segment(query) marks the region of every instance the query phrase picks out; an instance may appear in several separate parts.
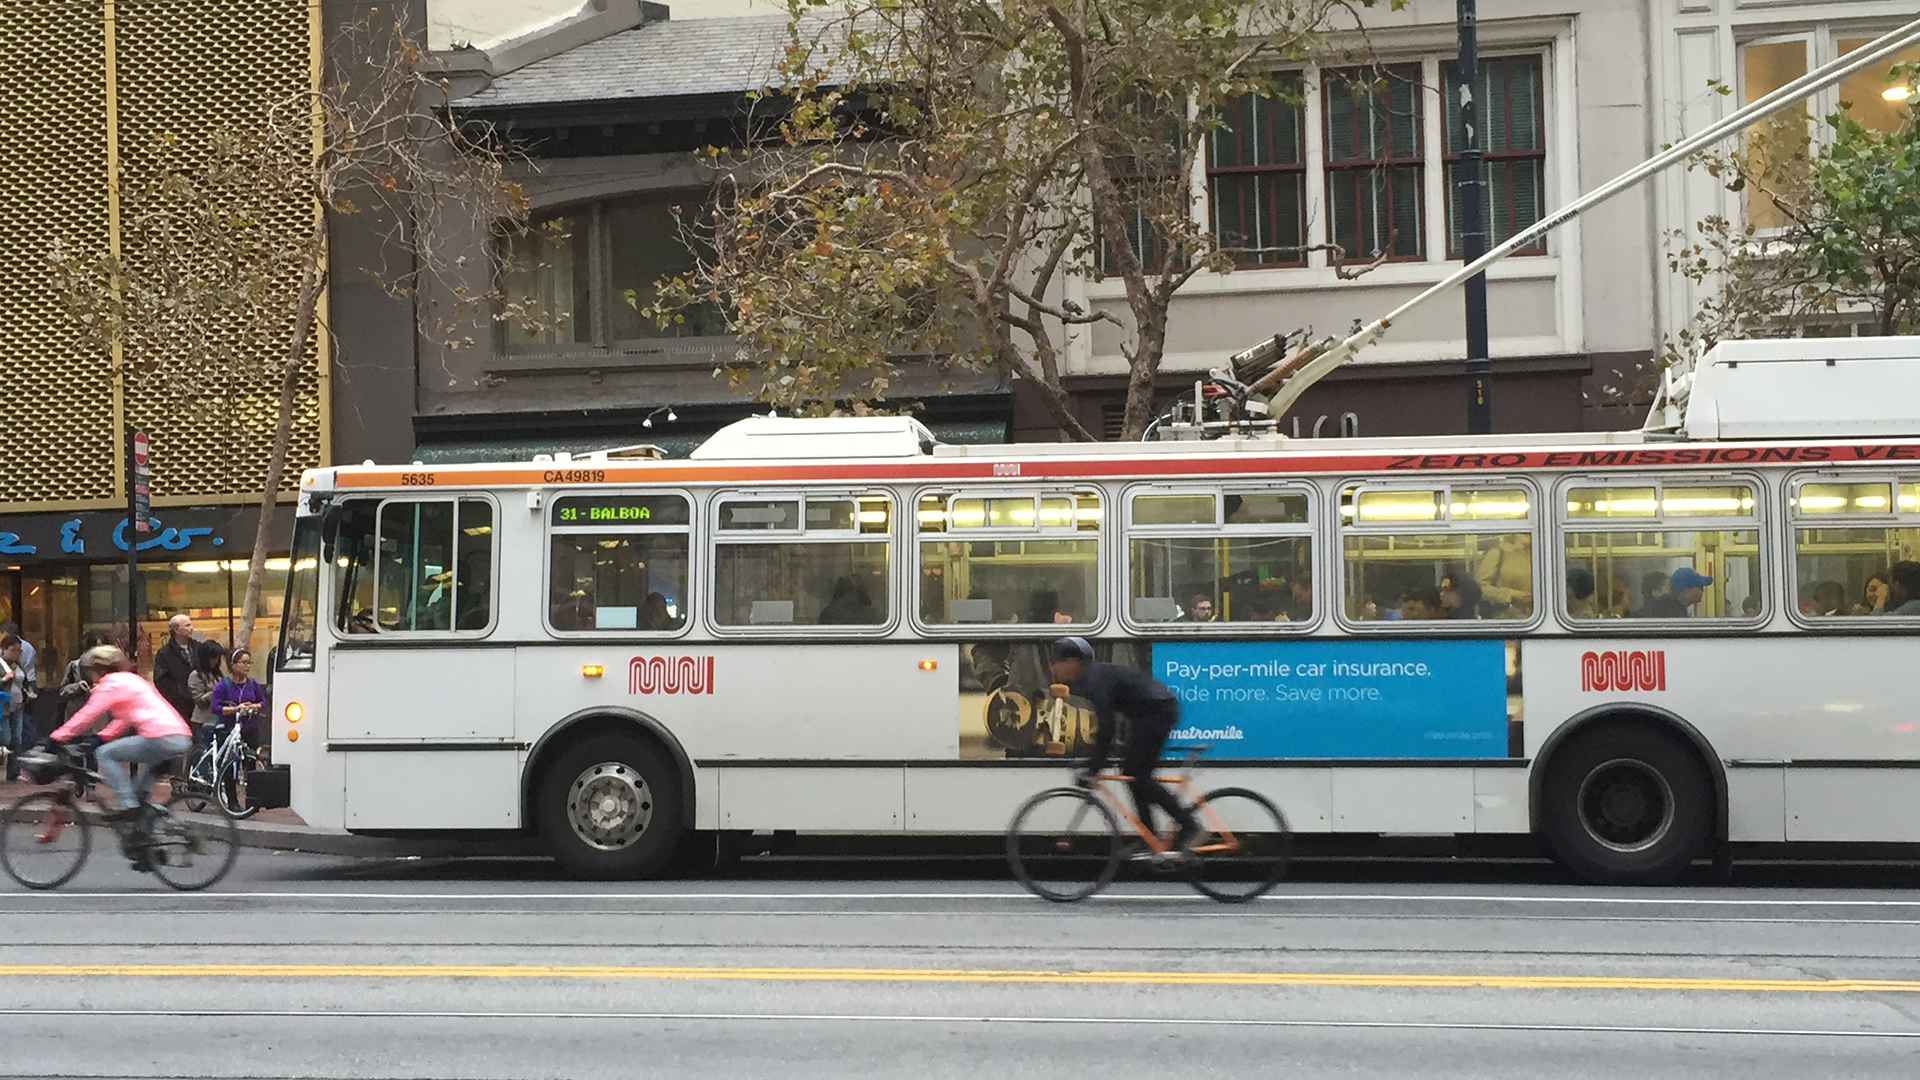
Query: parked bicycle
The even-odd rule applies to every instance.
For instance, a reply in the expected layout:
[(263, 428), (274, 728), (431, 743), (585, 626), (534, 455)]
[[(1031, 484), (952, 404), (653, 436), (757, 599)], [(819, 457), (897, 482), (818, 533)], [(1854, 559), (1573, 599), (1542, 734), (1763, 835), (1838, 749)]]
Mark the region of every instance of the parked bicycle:
[(244, 740), (238, 720), (224, 724), (222, 729), (194, 759), (185, 776), (175, 778), (173, 791), (186, 796), (188, 810), (202, 812), (211, 800), (235, 819), (245, 819), (257, 813), (261, 807), (249, 804), (246, 794), (246, 777), (248, 772), (261, 766), (259, 756)]
[[(1228, 787), (1197, 795), (1191, 775), (1206, 746), (1178, 748), (1187, 750), (1183, 766), (1175, 775), (1156, 775), (1155, 780), (1169, 784), (1192, 811), (1204, 831), (1184, 853), (1172, 849), (1172, 832), (1160, 836), (1141, 821), (1118, 794), (1131, 777), (1102, 773), (1084, 785), (1053, 788), (1031, 797), (1014, 815), (1006, 839), (1007, 858), (1017, 879), (1033, 893), (1052, 902), (1073, 902), (1092, 896), (1110, 884), (1129, 857), (1166, 869), (1181, 871), (1199, 892), (1223, 903), (1247, 902), (1267, 892), (1284, 877), (1291, 857), (1291, 837), (1282, 813), (1267, 798), (1246, 788)], [(1130, 841), (1120, 825), (1124, 820), (1136, 838)]]
[(20, 797), (0, 816), (0, 868), (27, 889), (54, 889), (75, 877), (90, 855), (92, 819), (104, 820), (119, 840), (122, 854), (172, 888), (185, 891), (203, 890), (223, 879), (237, 859), (240, 832), (233, 818), (212, 805), (197, 813), (186, 806), (191, 796), (175, 791), (163, 808), (144, 801), (138, 809), (149, 823), (144, 831), (136, 827), (137, 816), (109, 817), (93, 792), (101, 777), (86, 765), (86, 751), (74, 745), (21, 752), (18, 764), (32, 782), (52, 786)]

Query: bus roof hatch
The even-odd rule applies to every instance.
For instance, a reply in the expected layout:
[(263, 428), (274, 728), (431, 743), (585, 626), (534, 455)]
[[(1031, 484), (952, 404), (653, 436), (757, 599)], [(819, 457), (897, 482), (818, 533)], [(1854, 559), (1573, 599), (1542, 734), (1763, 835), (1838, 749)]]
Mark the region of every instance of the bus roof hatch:
[(1720, 342), (1689, 370), (1669, 370), (1648, 419), (1646, 431), (1677, 430), (1691, 440), (1719, 440), (1920, 435), (1920, 413), (1913, 404), (1920, 399), (1920, 336), (1869, 338), (1811, 338)]
[(756, 415), (730, 424), (713, 434), (689, 455), (692, 459), (725, 460), (892, 458), (915, 457), (929, 455), (938, 441), (924, 425), (909, 417), (859, 417), (791, 418)]

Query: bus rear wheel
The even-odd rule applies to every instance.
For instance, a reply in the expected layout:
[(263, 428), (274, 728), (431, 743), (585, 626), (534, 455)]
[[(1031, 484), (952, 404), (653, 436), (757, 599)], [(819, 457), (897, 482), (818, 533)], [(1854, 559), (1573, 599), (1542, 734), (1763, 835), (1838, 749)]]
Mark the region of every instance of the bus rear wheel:
[(1713, 783), (1691, 748), (1675, 735), (1647, 724), (1610, 725), (1579, 735), (1551, 759), (1544, 780), (1543, 824), (1546, 840), (1562, 863), (1586, 880), (1600, 884), (1667, 884), (1678, 878), (1696, 858), (1707, 852), (1712, 829)]
[(670, 861), (683, 832), (681, 777), (663, 752), (647, 740), (623, 735), (599, 735), (562, 751), (542, 773), (537, 794), (537, 822), (546, 850), (574, 877), (593, 879), (631, 879), (656, 873)]

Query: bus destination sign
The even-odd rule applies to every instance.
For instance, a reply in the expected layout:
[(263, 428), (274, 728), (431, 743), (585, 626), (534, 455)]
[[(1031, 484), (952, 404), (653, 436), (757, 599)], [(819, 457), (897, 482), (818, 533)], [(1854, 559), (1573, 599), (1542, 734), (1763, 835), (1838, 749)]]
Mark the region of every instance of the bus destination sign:
[(669, 494), (633, 494), (622, 495), (569, 496), (554, 500), (552, 521), (556, 525), (687, 525), (691, 519), (686, 497)]

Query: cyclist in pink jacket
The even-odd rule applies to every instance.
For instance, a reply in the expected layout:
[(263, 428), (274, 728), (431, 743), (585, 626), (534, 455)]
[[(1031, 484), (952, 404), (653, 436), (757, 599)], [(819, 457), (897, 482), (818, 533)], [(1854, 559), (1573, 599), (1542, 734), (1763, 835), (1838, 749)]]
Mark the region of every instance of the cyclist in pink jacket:
[[(190, 729), (173, 707), (144, 679), (132, 673), (125, 654), (114, 646), (99, 646), (82, 655), (80, 663), (94, 685), (86, 703), (49, 738), (63, 743), (86, 735), (103, 714), (111, 719), (98, 733), (103, 742), (95, 754), (102, 777), (115, 795), (119, 806), (113, 817), (132, 817), (143, 804), (154, 781), (153, 766), (180, 757), (191, 744)], [(146, 820), (136, 817), (137, 824), (145, 828)], [(136, 767), (130, 777), (129, 766)]]

